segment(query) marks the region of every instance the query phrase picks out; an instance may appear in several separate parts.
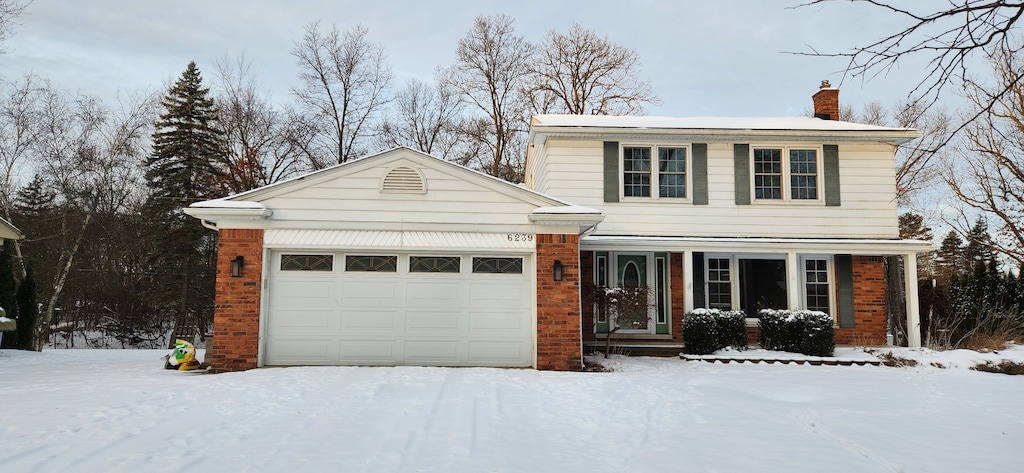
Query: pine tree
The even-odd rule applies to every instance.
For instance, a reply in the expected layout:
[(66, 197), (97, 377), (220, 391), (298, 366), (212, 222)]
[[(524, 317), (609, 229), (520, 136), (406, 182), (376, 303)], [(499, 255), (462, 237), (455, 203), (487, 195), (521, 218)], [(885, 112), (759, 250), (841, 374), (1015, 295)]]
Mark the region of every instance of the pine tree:
[(967, 235), (967, 245), (964, 251), (964, 254), (968, 264), (973, 265), (979, 262), (987, 264), (994, 258), (993, 245), (988, 229), (987, 222), (983, 217), (979, 217), (976, 222)]
[(966, 263), (964, 255), (963, 241), (956, 232), (951, 230), (942, 241), (936, 257), (936, 277), (941, 285), (946, 286), (950, 285), (955, 277), (963, 274), (970, 269)]
[(223, 196), (218, 186), (220, 175), (218, 170), (226, 158), (223, 134), (216, 120), (217, 112), (213, 99), (208, 96), (209, 88), (202, 88), (202, 77), (192, 61), (161, 102), (164, 110), (156, 124), (152, 155), (146, 160), (146, 177), (150, 192), (142, 212), (152, 246), (153, 264), (158, 275), (154, 280), (154, 294), (164, 321), (190, 317), (206, 320), (212, 307), (216, 239), (215, 235), (202, 227), (199, 222), (179, 210), (195, 202)]
[(32, 340), (39, 310), (36, 295), (36, 285), (32, 268), (29, 266), (26, 270), (26, 276), (19, 286), (16, 296), (17, 304), (19, 308), (17, 332), (18, 334), (18, 347), (24, 350), (34, 350), (34, 345)]

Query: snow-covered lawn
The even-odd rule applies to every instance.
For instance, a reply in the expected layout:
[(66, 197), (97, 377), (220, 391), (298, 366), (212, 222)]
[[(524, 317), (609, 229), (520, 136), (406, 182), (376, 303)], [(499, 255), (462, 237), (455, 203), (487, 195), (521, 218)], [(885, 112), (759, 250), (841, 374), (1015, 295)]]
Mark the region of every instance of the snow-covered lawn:
[[(156, 472), (160, 471), (231, 472), (251, 471), (310, 472), (730, 472), (1015, 472), (1024, 469), (1024, 377), (965, 370), (963, 361), (978, 354), (918, 352), (912, 356), (961, 368), (941, 369), (924, 365), (912, 368), (690, 362), (671, 358), (612, 358), (609, 363), (618, 371), (602, 373), (568, 373), (507, 369), (319, 367), (275, 368), (216, 375), (162, 370), (161, 351), (105, 350), (49, 350), (40, 353), (0, 350), (0, 472)], [(1002, 355), (1024, 362), (1024, 347), (1015, 347)]]

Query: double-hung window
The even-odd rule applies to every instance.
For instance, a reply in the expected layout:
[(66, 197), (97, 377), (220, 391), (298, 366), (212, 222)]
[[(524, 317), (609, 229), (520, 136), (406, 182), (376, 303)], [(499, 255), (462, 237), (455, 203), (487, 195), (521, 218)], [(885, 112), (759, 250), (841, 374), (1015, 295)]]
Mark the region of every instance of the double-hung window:
[(831, 315), (831, 293), (829, 283), (828, 258), (813, 258), (809, 257), (803, 259), (804, 267), (804, 285), (805, 307), (809, 310), (820, 311)]
[(622, 147), (622, 189), (623, 197), (642, 197), (649, 198), (684, 199), (688, 198), (688, 146), (637, 146), (627, 145)]
[(819, 153), (817, 149), (788, 148), (780, 147), (754, 147), (753, 152), (753, 194), (756, 201), (817, 201), (820, 196), (820, 168)]

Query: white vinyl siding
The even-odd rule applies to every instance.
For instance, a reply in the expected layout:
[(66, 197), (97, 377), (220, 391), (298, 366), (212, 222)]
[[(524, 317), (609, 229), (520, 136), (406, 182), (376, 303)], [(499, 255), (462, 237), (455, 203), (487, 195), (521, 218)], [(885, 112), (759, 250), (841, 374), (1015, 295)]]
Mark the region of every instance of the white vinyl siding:
[[(669, 199), (639, 199), (607, 204), (603, 198), (603, 142), (599, 140), (552, 139), (547, 142), (545, 164), (546, 178), (540, 192), (579, 205), (601, 210), (607, 217), (597, 226), (597, 234), (618, 235), (667, 235), (740, 237), (849, 238), (898, 238), (897, 211), (895, 197), (895, 162), (892, 145), (845, 143), (839, 145), (842, 206), (801, 205), (797, 202), (760, 202), (756, 205), (741, 206), (735, 204), (733, 143), (716, 142), (708, 144), (708, 205), (696, 206)], [(819, 167), (818, 197), (821, 198), (821, 171)], [(804, 149), (807, 145), (792, 144), (793, 149)]]

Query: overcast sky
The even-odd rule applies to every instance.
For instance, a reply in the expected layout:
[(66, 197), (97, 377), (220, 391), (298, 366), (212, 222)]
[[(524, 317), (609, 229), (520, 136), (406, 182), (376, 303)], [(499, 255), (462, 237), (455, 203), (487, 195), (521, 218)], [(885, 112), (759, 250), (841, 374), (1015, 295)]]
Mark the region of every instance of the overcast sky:
[(290, 52), (309, 22), (335, 23), (342, 31), (360, 23), (369, 29), (370, 38), (384, 46), (398, 88), (411, 76), (430, 81), (435, 67), (452, 65), (457, 41), (468, 31), (475, 16), (505, 13), (514, 18), (516, 30), (530, 41), (539, 42), (547, 30), (567, 31), (574, 21), (638, 53), (644, 68), (637, 73), (649, 78), (663, 105), (648, 108), (649, 115), (688, 116), (801, 116), (811, 108), (810, 97), (824, 78), (841, 87), (840, 102), (857, 108), (873, 100), (889, 105), (905, 97), (923, 64), (905, 63), (885, 77), (866, 82), (854, 78), (841, 83), (842, 60), (785, 54), (794, 51), (844, 51), (907, 25), (898, 18), (846, 1), (793, 9), (801, 0), (695, 0), (593, 1), (528, 0), (506, 1), (293, 0), (287, 1), (257, 0), (34, 0), (0, 56), (0, 76), (9, 80), (31, 71), (63, 87), (110, 100), (119, 91), (163, 92), (166, 84), (180, 75), (189, 61), (194, 59), (208, 81), (212, 80), (215, 59), (245, 54), (265, 91), (287, 101), (289, 88), (296, 85), (297, 65)]

